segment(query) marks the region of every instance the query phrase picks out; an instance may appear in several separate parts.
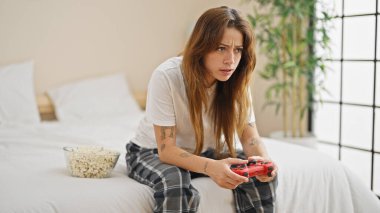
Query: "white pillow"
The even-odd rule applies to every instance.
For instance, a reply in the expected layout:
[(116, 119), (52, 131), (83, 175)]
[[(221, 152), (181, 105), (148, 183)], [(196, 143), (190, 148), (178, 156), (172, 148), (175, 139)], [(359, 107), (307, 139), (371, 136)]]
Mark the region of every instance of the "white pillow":
[(120, 73), (103, 77), (88, 79), (65, 85), (55, 89), (49, 90), (48, 93), (52, 100), (54, 105), (57, 118), (60, 121), (70, 121), (87, 120), (111, 117), (115, 117), (128, 114), (141, 113), (141, 110), (137, 102), (128, 90), (128, 86), (124, 75)]
[(9, 65), (0, 67), (0, 125), (9, 124), (35, 124), (40, 122), (40, 117), (37, 106), (34, 87), (33, 72), (34, 72), (33, 68), (34, 64), (33, 61), (28, 61), (22, 63)]

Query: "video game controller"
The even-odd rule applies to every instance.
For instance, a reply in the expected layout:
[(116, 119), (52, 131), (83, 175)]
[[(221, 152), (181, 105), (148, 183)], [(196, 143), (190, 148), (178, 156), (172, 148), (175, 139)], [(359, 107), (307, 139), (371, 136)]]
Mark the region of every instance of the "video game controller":
[(232, 164), (230, 168), (234, 172), (239, 175), (247, 177), (252, 177), (262, 175), (268, 175), (269, 177), (273, 176), (271, 174), (272, 170), (273, 172), (274, 166), (272, 162), (270, 162), (259, 160), (251, 160), (246, 164)]

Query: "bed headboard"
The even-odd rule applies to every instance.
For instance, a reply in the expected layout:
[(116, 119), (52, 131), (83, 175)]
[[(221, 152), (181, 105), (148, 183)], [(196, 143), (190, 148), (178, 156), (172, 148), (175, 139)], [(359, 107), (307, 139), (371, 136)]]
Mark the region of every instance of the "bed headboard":
[(38, 107), (39, 112), (40, 114), (41, 120), (56, 120), (55, 112), (54, 110), (54, 106), (51, 100), (46, 94), (41, 94), (43, 95), (37, 95), (36, 99)]
[[(41, 119), (41, 120), (46, 121), (56, 120), (57, 119), (55, 113), (54, 106), (52, 101), (46, 93), (39, 95), (37, 95), (36, 99)], [(141, 92), (134, 92), (133, 94), (141, 109), (145, 110), (146, 100), (146, 92), (145, 92), (139, 91)]]

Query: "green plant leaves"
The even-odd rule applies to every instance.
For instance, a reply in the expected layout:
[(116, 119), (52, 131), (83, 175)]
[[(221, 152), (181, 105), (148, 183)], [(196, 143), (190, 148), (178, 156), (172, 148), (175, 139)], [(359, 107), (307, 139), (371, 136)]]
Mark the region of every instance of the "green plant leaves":
[[(269, 61), (266, 65), (264, 69), (259, 71), (261, 77), (273, 83), (265, 92), (266, 102), (264, 106), (274, 106), (277, 112), (286, 105), (289, 105), (291, 109), (296, 110), (291, 112), (292, 115), (296, 114), (298, 116), (284, 116), (288, 117), (297, 118), (300, 123), (307, 111), (313, 105), (314, 97), (320, 97), (320, 92), (325, 92), (326, 88), (323, 85), (323, 80), (314, 85), (314, 78), (315, 70), (320, 70), (322, 74), (326, 72), (325, 62), (327, 57), (326, 55), (318, 55), (314, 50), (317, 46), (322, 49), (329, 50), (328, 46), (330, 41), (329, 32), (329, 23), (333, 18), (327, 11), (320, 11), (320, 17), (316, 17), (315, 6), (318, 0), (255, 0), (253, 3), (253, 13), (248, 15), (248, 19), (256, 32), (256, 38), (260, 47), (260, 53), (265, 55)], [(246, 4), (252, 1), (246, 0)], [(288, 123), (296, 123), (292, 121)]]

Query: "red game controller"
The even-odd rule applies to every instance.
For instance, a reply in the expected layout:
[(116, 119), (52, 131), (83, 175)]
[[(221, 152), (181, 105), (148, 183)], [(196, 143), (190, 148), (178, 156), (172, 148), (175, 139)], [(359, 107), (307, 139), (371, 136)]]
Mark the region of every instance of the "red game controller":
[(232, 164), (230, 168), (234, 172), (239, 175), (247, 177), (252, 177), (262, 175), (267, 175), (270, 177), (272, 176), (271, 173), (273, 171), (274, 167), (273, 163), (271, 162), (259, 160), (251, 160), (246, 164)]

